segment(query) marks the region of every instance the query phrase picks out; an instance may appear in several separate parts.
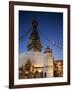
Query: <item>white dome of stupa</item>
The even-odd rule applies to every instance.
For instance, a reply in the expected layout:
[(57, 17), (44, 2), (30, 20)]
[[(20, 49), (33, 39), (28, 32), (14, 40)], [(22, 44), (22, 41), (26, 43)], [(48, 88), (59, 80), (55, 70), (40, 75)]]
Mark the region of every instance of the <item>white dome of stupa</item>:
[(39, 67), (37, 66), (42, 67), (44, 64), (44, 54), (40, 52), (29, 51), (21, 54), (20, 53), (19, 60), (19, 67), (21, 67), (21, 66), (26, 64), (27, 60), (29, 59), (31, 63), (32, 64), (36, 67)]

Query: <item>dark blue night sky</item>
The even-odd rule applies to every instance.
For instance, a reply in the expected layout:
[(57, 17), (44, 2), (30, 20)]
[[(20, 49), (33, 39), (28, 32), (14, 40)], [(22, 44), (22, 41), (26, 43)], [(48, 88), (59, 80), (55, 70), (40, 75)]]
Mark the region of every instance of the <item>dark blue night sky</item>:
[[(63, 49), (59, 48), (59, 44), (61, 46), (63, 43), (63, 13), (47, 12), (42, 12), (32, 11), (34, 12), (30, 11), (19, 11), (19, 52), (20, 54), (26, 51), (27, 51), (27, 46), (29, 42), (29, 38), (32, 30), (32, 21), (35, 16), (38, 22), (38, 28), (37, 28), (40, 38), (43, 48), (42, 47), (42, 52), (44, 52), (44, 49), (48, 46), (53, 50), (54, 58), (57, 59), (63, 59)], [(50, 41), (50, 42), (45, 39), (45, 37), (47, 37)], [(29, 32), (29, 33), (25, 35), (23, 34), (25, 34), (28, 30)], [(53, 45), (53, 42), (58, 45), (55, 45), (57, 46)], [(40, 33), (43, 33), (45, 36), (44, 38), (43, 35)], [(24, 35), (24, 37), (22, 37), (23, 35)]]

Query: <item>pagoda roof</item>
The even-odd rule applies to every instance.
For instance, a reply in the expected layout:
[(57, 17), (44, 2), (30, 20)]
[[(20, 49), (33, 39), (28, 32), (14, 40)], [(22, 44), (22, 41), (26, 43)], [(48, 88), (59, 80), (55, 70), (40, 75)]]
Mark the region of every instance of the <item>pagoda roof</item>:
[(48, 45), (44, 52), (45, 53), (52, 53), (52, 49), (48, 48), (50, 47)]

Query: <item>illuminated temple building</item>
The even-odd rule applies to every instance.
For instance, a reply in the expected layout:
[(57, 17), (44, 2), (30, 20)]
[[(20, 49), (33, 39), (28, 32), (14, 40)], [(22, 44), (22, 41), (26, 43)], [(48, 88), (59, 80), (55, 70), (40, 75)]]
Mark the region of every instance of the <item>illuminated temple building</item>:
[[(57, 73), (58, 67), (56, 67), (58, 63), (57, 62), (56, 63), (54, 59), (52, 50), (48, 47), (43, 51), (45, 52), (40, 52), (42, 51), (42, 47), (43, 47), (40, 41), (40, 39), (37, 29), (38, 23), (36, 19), (35, 18), (32, 22), (32, 30), (31, 34), (29, 38), (29, 43), (27, 47), (27, 52), (25, 52), (19, 56), (19, 78), (21, 79), (36, 78), (42, 78), (44, 77), (49, 78), (57, 76), (62, 76), (63, 72), (62, 71), (63, 67), (61, 67), (60, 74)], [(60, 62), (61, 62), (61, 66), (63, 62), (62, 63), (62, 59)]]

